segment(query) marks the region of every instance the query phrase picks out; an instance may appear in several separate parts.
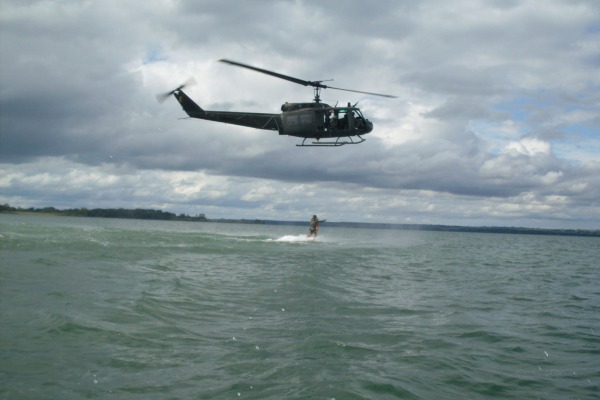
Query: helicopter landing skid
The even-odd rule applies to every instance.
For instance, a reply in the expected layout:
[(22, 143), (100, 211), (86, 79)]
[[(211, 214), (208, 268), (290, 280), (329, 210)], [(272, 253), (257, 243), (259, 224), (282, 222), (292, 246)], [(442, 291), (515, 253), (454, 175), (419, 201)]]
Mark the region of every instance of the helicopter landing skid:
[[(338, 147), (349, 144), (359, 144), (367, 140), (358, 135), (356, 135), (361, 141), (356, 141), (351, 138), (353, 137), (348, 136), (346, 141), (346, 137), (342, 137), (338, 137), (336, 141), (322, 142), (318, 140), (308, 144), (305, 144), (305, 141), (309, 138), (304, 138), (301, 144), (296, 144), (297, 147)], [(344, 140), (340, 141), (341, 138), (344, 138)]]

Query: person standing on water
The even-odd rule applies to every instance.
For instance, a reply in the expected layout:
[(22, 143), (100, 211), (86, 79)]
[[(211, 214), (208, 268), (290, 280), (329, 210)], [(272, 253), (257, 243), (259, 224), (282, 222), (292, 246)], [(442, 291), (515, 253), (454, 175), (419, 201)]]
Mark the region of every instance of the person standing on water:
[(310, 221), (310, 224), (308, 237), (314, 236), (316, 238), (319, 228), (319, 222), (320, 222), (317, 216), (315, 215), (314, 214)]

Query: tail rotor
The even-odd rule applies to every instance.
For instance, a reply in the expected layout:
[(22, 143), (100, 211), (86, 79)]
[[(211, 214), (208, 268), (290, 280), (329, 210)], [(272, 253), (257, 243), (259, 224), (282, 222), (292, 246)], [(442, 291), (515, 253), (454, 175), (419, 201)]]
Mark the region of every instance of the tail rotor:
[(188, 86), (191, 86), (196, 84), (196, 80), (194, 78), (190, 78), (185, 82), (175, 89), (171, 91), (164, 93), (158, 94), (157, 93), (156, 98), (159, 103), (162, 103), (168, 98), (175, 93), (184, 88)]

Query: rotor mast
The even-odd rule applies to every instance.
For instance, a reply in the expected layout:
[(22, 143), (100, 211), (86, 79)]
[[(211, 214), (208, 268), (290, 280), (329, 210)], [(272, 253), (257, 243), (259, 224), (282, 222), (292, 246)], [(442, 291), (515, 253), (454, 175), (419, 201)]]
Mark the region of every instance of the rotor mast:
[(314, 89), (315, 98), (314, 99), (315, 103), (320, 103), (320, 95), (321, 87), (319, 86), (315, 86)]

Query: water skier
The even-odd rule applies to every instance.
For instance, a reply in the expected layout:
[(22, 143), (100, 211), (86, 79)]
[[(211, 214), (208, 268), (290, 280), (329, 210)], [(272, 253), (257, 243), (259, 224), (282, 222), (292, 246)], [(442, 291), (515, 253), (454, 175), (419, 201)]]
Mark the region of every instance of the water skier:
[(316, 239), (319, 228), (319, 222), (320, 222), (317, 216), (315, 215), (314, 214), (310, 221), (309, 233), (306, 237), (310, 237), (314, 235), (314, 239), (315, 237)]

